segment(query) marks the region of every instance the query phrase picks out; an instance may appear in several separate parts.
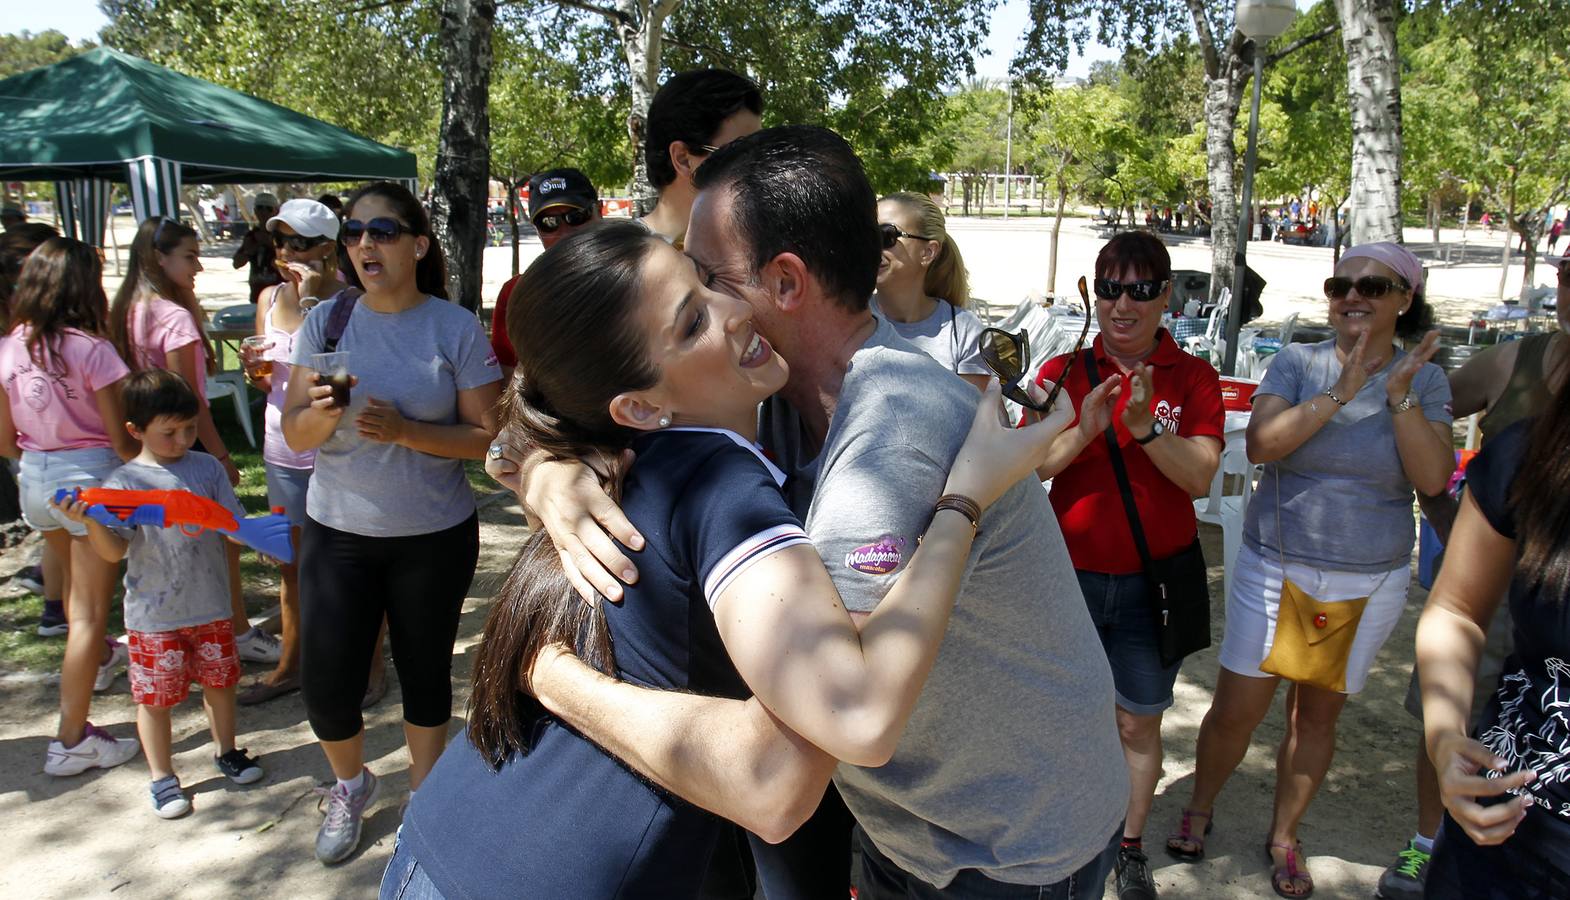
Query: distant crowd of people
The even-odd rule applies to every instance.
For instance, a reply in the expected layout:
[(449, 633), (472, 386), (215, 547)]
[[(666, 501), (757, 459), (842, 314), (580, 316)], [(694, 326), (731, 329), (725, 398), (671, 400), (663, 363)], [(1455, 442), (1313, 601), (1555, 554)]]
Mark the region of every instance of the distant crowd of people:
[[(238, 471), (207, 408), (205, 382), (217, 361), (195, 293), (198, 234), (172, 218), (147, 218), (131, 245), (130, 272), (110, 302), (95, 248), (24, 225), (0, 238), (6, 329), (0, 344), (0, 453), (17, 460), (23, 515), (47, 542), (45, 624), (66, 636), (58, 729), (45, 751), (45, 772), (61, 777), (146, 756), (152, 809), (166, 819), (193, 811), (171, 757), (170, 711), (200, 684), (219, 772), (239, 785), (265, 778), (237, 707), (297, 691), (332, 775), (314, 853), (326, 865), (351, 857), (384, 776), (366, 766), (364, 717), (385, 639), (399, 677), (410, 790), (380, 896), (795, 898), (1056, 898), (1156, 898), (1145, 835), (1163, 766), (1162, 722), (1186, 657), (1211, 641), (1210, 589), (1192, 498), (1209, 493), (1227, 446), (1220, 378), (1162, 327), (1173, 283), (1169, 251), (1153, 230), (1119, 233), (1101, 248), (1079, 288), (1097, 336), (1047, 360), (970, 312), (967, 266), (939, 208), (923, 193), (876, 194), (851, 146), (823, 127), (762, 127), (763, 93), (744, 76), (707, 69), (673, 75), (653, 98), (645, 159), (660, 201), (643, 220), (604, 220), (593, 183), (574, 168), (541, 172), (529, 182), (528, 214), (545, 250), (497, 296), (490, 327), (445, 300), (445, 260), (419, 198), (392, 182), (362, 185), (341, 205), (263, 195), (234, 265), (250, 265), (257, 331), (243, 351), (247, 378), (267, 396), (263, 454), (269, 505), (288, 518), (295, 557), (281, 564), (281, 638), (251, 630), (239, 591), (238, 546), (221, 535), (130, 523), (70, 492), (78, 488), (188, 491), (239, 517)], [(1570, 892), (1570, 530), (1570, 410), (1564, 330), (1494, 347), (1448, 377), (1438, 366), (1422, 262), (1397, 243), (1351, 247), (1323, 283), (1331, 338), (1281, 348), (1254, 393), (1244, 451), (1262, 470), (1224, 602), (1217, 675), (1181, 814), (1155, 846), (1180, 861), (1202, 860), (1224, 810), (1220, 797), (1285, 681), (1286, 718), (1268, 830), (1253, 837), (1279, 897), (1315, 893), (1300, 828), (1335, 758), (1338, 721), (1405, 611), (1420, 500), (1448, 547), (1417, 632), (1409, 709), (1422, 720), (1415, 831), (1376, 887), (1380, 898), (1553, 898)], [(485, 617), (463, 731), (451, 740), (453, 647), (481, 545), (467, 459), (519, 495), (532, 529)], [(89, 707), (128, 668), (139, 741), (90, 724)], [(1484, 445), (1457, 492), (1453, 418), (1482, 412)], [(122, 562), (125, 639), (105, 634)], [(1556, 257), (1561, 328), (1570, 324), (1570, 267)], [(275, 669), (241, 687), (245, 647)], [(1025, 412), (1004, 422), (1003, 396)]]

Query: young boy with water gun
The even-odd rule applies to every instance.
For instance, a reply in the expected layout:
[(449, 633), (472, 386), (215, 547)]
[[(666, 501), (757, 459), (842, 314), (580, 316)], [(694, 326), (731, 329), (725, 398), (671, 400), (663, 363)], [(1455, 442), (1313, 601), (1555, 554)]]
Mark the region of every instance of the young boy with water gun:
[[(172, 767), (170, 709), (187, 698), (191, 681), (199, 682), (216, 747), (215, 766), (235, 784), (249, 784), (263, 778), (263, 769), (235, 743), (236, 688), (241, 674), (231, 619), (223, 536), (211, 530), (162, 526), (177, 522), (131, 523), (82, 497), (67, 497), (59, 506), (70, 519), (86, 524), (91, 545), (108, 561), (129, 560), (125, 582), (124, 615), (130, 652), (129, 676), (137, 712), (138, 733), (152, 774), (151, 793), (155, 812), (164, 819), (186, 815), (192, 808)], [(103, 488), (136, 491), (182, 491), (216, 502), (238, 520), (244, 515), (221, 463), (210, 455), (190, 450), (196, 439), (197, 396), (183, 379), (170, 371), (153, 368), (127, 377), (123, 393), (128, 432), (142, 443), (141, 453), (105, 479)]]

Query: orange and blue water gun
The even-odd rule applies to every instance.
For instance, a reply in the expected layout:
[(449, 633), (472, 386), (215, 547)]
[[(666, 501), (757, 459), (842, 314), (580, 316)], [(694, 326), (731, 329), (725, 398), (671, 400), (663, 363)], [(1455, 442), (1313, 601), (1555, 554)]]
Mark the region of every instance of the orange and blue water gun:
[(79, 500), (87, 505), (86, 515), (107, 527), (120, 528), (144, 525), (163, 528), (178, 528), (185, 536), (196, 537), (209, 530), (225, 534), (261, 553), (285, 563), (293, 563), (294, 550), (290, 535), (291, 525), (287, 517), (276, 512), (263, 516), (238, 518), (216, 501), (182, 490), (131, 490), (100, 488), (59, 489), (53, 497), (57, 505)]

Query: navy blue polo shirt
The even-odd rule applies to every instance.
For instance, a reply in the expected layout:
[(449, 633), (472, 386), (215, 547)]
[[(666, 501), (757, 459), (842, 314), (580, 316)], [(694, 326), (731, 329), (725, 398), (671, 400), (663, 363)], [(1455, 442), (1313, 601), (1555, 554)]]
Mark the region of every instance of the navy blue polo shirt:
[[(520, 695), (520, 702), (541, 712), (532, 747), (492, 770), (464, 735), (450, 743), (409, 808), (401, 837), (438, 889), (448, 898), (696, 898), (723, 821), (648, 782)], [(643, 551), (627, 552), (641, 573), (621, 604), (605, 604), (619, 678), (632, 684), (741, 699), (752, 695), (732, 664), (714, 623), (710, 605), (745, 567), (782, 547), (809, 542), (780, 493), (786, 476), (740, 435), (711, 429), (666, 429), (635, 441), (636, 461), (625, 482), (621, 507), (647, 541)]]

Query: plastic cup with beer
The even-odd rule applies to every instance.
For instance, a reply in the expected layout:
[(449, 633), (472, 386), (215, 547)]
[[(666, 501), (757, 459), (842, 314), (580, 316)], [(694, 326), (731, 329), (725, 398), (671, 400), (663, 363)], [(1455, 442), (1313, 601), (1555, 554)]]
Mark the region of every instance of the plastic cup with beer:
[(275, 342), (269, 337), (254, 335), (244, 339), (241, 343), (241, 354), (242, 362), (248, 374), (254, 378), (271, 376), (274, 361), (264, 355), (275, 347)]

